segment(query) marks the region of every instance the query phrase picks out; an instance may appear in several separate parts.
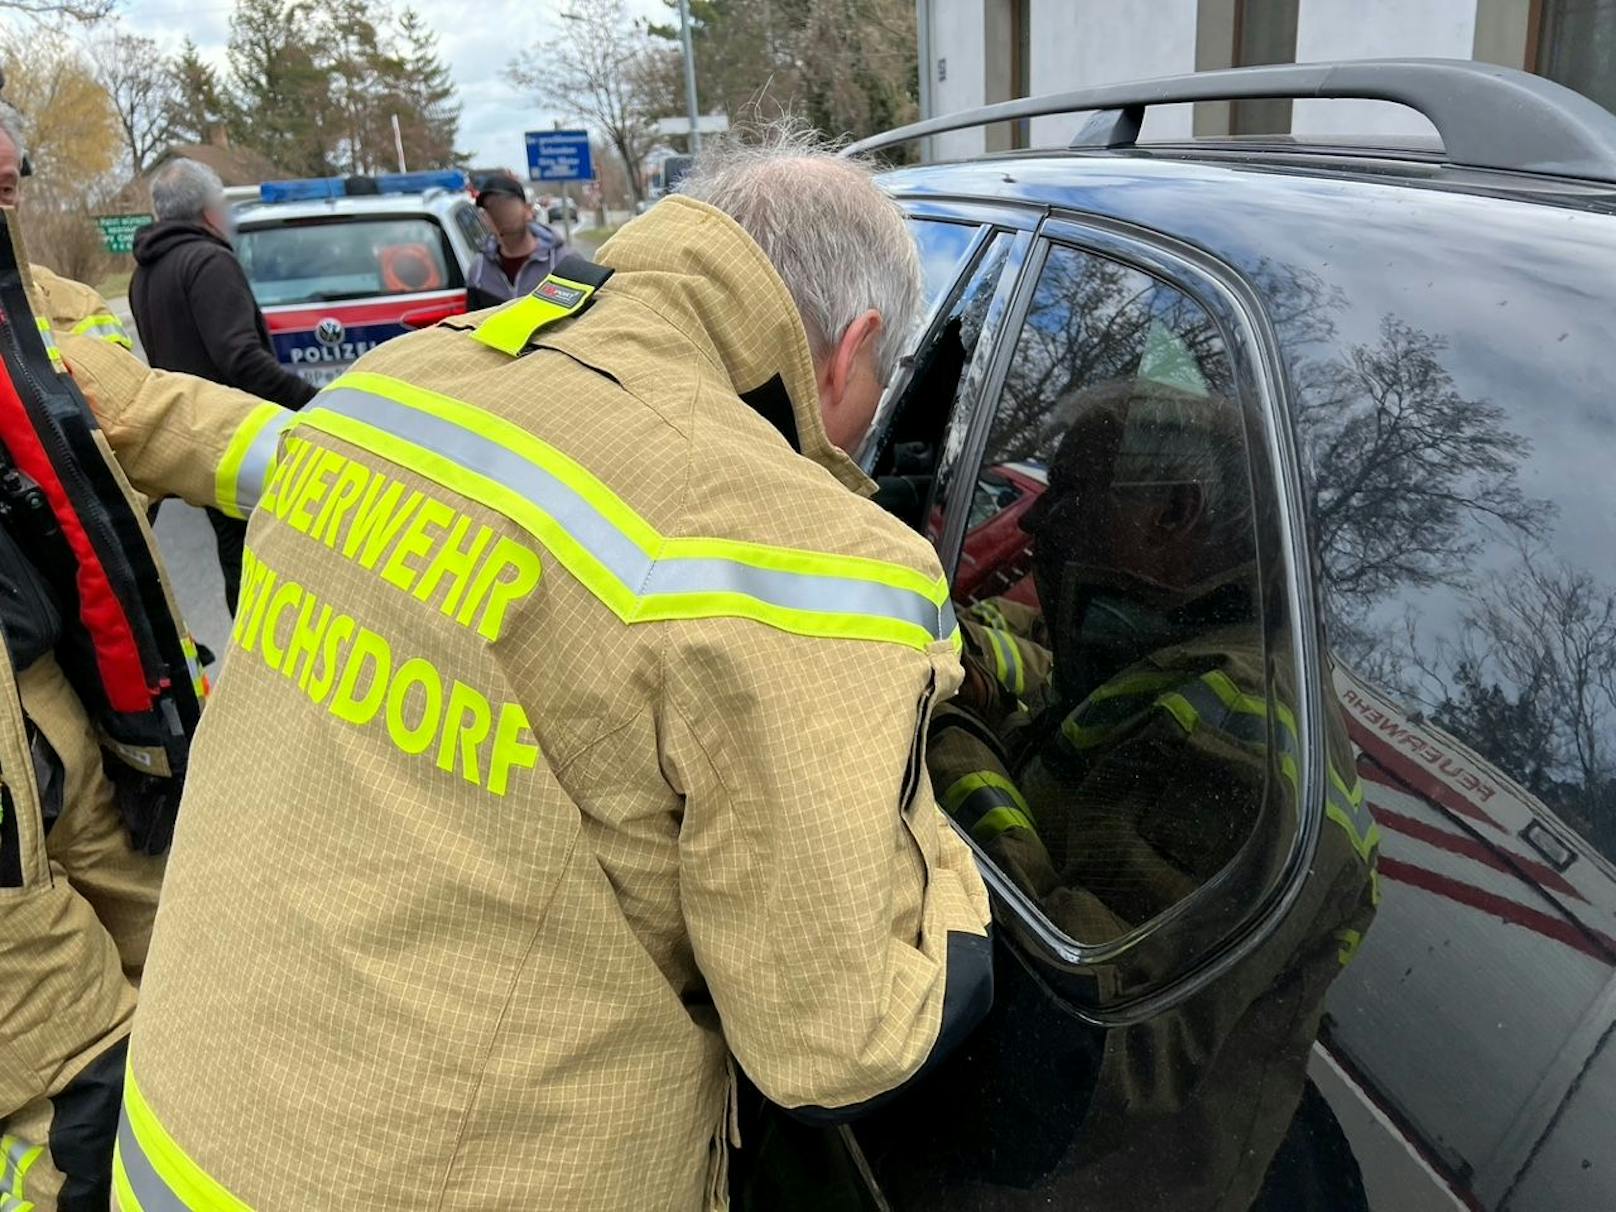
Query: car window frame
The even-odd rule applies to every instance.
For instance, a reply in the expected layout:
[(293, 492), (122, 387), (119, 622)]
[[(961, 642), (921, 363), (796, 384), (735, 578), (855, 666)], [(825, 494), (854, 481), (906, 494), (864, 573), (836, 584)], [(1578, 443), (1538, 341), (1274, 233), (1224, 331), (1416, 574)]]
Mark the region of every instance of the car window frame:
[[(1257, 291), (1233, 268), (1194, 247), (1126, 222), (1067, 212), (1053, 212), (1039, 225), (1018, 276), (1014, 300), (991, 338), (980, 342), (970, 371), (982, 371), (948, 487), (938, 553), (951, 585), (956, 578), (969, 516), (969, 504), (1020, 334), (1051, 247), (1056, 244), (1108, 259), (1159, 280), (1201, 306), (1220, 328), (1245, 411), (1254, 411), (1261, 422), (1261, 442), (1279, 501), (1279, 554), (1286, 564), (1287, 629), (1297, 678), (1295, 714), (1302, 753), (1298, 829), (1275, 886), (1224, 941), (1173, 980), (1139, 998), (1102, 1009), (1065, 998), (1077, 1017), (1103, 1027), (1120, 1027), (1144, 1021), (1178, 1005), (1224, 974), (1273, 934), (1300, 895), (1323, 827), (1326, 773), (1323, 694), (1326, 681), (1309, 540), (1302, 464), (1291, 418), (1289, 389), (1277, 339)], [(1085, 945), (1062, 934), (957, 823), (954, 830), (973, 851), (985, 881), (1009, 916), (1008, 929), (1029, 953), (1080, 988), (1092, 983), (1094, 971), (1137, 945), (1171, 945), (1176, 930), (1219, 891), (1227, 873), (1215, 877), (1178, 904), (1116, 941)]]
[(938, 326), (981, 263), (982, 257), (999, 233), (1013, 237), (972, 358), (962, 374), (959, 392), (950, 405), (956, 409), (975, 407), (986, 364), (983, 355), (993, 347), (997, 325), (1002, 323), (1032, 245), (1032, 234), (1047, 213), (1047, 209), (941, 201), (935, 198), (916, 199), (896, 197), (906, 220), (917, 219), (978, 226), (978, 231), (960, 260), (954, 280), (939, 293), (905, 349), (898, 368), (883, 393), (873, 421), (852, 457), (862, 470), (871, 475), (884, 446), (883, 435), (895, 401), (907, 390), (914, 371), (913, 353), (935, 337)]
[[(480, 217), (480, 213), (474, 205), (468, 202), (457, 202), (452, 209), (451, 215), (458, 230), (458, 235), (465, 241), (468, 257), (475, 257), (479, 252), (483, 241), (487, 234)], [(473, 230), (478, 233), (473, 237)]]
[[(853, 459), (867, 475), (872, 475), (884, 447), (895, 404), (903, 396), (915, 374), (915, 352), (937, 336), (938, 329), (1000, 235), (1011, 240), (1004, 261), (973, 352), (960, 377), (960, 384), (949, 406), (954, 412), (978, 408), (992, 350), (1026, 266), (1026, 258), (1033, 245), (1033, 233), (985, 224), (961, 262), (957, 277), (939, 296), (916, 339), (910, 343), (902, 362), (876, 407), (876, 414)], [(950, 460), (942, 453), (936, 471), (940, 478)], [(925, 509), (930, 509), (937, 493), (934, 487)]]

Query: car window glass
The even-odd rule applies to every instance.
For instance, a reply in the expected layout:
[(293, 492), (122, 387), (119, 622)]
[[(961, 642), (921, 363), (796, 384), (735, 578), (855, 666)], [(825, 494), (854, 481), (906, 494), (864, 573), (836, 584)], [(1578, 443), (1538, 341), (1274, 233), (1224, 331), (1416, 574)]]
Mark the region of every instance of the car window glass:
[(924, 286), (924, 300), (923, 313), (928, 313), (935, 302), (955, 281), (962, 261), (979, 229), (973, 225), (912, 218), (907, 222), (919, 248)]
[(258, 304), (262, 306), (333, 301), (449, 289), (464, 285), (458, 262), (449, 251), (446, 236), (435, 220), (422, 216), (388, 218), (360, 218), (335, 222), (291, 223), (241, 230), (235, 248)]
[(1001, 474), (983, 473), (978, 479), (971, 502), (969, 527), (973, 529), (985, 523), (1011, 506), (1025, 494)]
[[(966, 638), (967, 684), (954, 703), (941, 709), (928, 756), (938, 799), (1064, 935), (1084, 945), (1112, 941), (1152, 922), (1220, 873), (1249, 837), (1269, 795), (1294, 797), (1296, 739), (1291, 708), (1268, 691), (1251, 481), (1242, 416), (1223, 339), (1209, 314), (1183, 293), (1134, 269), (1063, 246), (1051, 247), (1014, 350), (986, 447), (954, 590)], [(997, 481), (1015, 488), (987, 509), (982, 488)]]
[(871, 429), (883, 444), (872, 469), (879, 486), (877, 501), (915, 528), (937, 533), (941, 515), (930, 509), (944, 430), (956, 408), (1014, 239), (1010, 233), (995, 234), (912, 358), (909, 375), (885, 401)]
[(472, 250), (479, 249), (489, 234), (482, 221), (482, 212), (470, 205), (463, 205), (456, 208), (454, 216), (464, 236)]

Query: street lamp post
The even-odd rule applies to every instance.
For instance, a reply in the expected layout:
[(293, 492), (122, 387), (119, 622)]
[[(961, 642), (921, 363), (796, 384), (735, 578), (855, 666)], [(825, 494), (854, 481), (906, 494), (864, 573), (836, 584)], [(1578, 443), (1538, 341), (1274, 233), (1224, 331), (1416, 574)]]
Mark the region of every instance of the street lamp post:
[(695, 71), (691, 36), (688, 0), (679, 0), (681, 24), (681, 36), (683, 51), (687, 108), (691, 128), (690, 145), (692, 153), (699, 153), (701, 149)]

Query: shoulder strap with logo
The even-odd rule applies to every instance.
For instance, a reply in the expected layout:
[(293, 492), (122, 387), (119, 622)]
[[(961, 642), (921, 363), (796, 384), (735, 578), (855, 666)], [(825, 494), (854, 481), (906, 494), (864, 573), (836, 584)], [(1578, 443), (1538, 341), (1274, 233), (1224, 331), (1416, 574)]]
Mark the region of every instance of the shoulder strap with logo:
[(540, 329), (586, 310), (598, 290), (606, 284), (615, 271), (570, 253), (530, 294), (497, 311), (482, 321), (473, 335), (476, 340), (513, 357), (521, 353)]

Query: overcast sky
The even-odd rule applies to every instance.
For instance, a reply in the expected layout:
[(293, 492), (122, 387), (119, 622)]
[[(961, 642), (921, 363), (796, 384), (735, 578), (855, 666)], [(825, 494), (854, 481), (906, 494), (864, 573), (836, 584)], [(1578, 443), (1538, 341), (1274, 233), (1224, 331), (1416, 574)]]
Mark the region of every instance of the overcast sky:
[[(414, 7), (439, 35), (440, 53), (451, 68), (463, 106), (459, 148), (473, 154), (476, 165), (501, 165), (520, 170), (525, 166), (523, 131), (550, 126), (561, 115), (544, 111), (511, 87), (503, 78), (504, 67), (519, 50), (552, 37), (558, 25), (559, 0), (414, 0)], [(203, 1), (196, 5), (183, 5), (174, 0), (123, 0), (120, 10), (127, 26), (173, 50), (188, 35), (208, 58), (223, 68), (232, 4)], [(659, 0), (625, 0), (631, 14), (662, 19), (667, 10)]]

